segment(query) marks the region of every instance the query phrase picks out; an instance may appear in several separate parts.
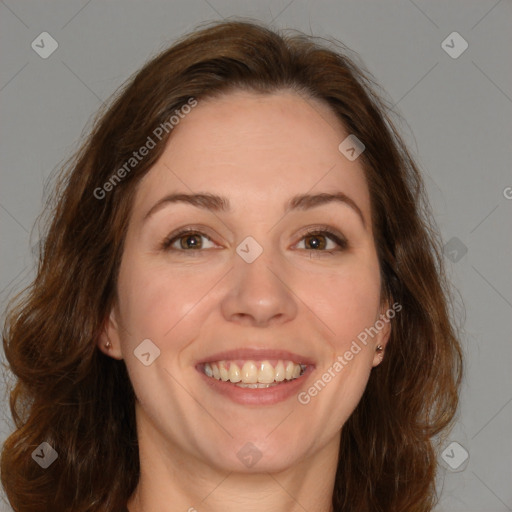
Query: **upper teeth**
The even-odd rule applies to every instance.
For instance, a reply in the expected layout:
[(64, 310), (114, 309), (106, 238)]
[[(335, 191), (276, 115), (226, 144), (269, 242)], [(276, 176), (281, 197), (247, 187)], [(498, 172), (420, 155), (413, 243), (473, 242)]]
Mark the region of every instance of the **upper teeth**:
[(230, 361), (223, 361), (204, 363), (204, 372), (207, 376), (212, 377), (218, 380), (228, 381), (235, 383), (241, 382), (247, 384), (279, 382), (285, 380), (291, 380), (299, 377), (306, 366), (289, 361), (278, 360), (275, 367), (267, 360), (259, 362), (245, 361), (240, 367), (236, 362)]

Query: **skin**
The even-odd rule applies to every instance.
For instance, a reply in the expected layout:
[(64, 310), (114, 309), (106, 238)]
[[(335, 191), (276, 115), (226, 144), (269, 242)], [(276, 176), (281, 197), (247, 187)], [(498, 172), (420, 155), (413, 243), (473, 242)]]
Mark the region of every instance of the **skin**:
[[(381, 302), (379, 264), (373, 239), (369, 193), (360, 159), (350, 162), (337, 148), (348, 134), (329, 106), (287, 90), (268, 95), (238, 92), (201, 102), (174, 128), (164, 154), (140, 183), (131, 214), (119, 276), (116, 304), (110, 314), (98, 346), (107, 354), (125, 361), (137, 397), (136, 411), (141, 467), (140, 482), (128, 505), (130, 512), (197, 511), (330, 511), (341, 428), (360, 400), (373, 367), (381, 363), (384, 352), (376, 352), (377, 344), (386, 345), (390, 332), (389, 323), (305, 406), (294, 396), (276, 405), (239, 405), (209, 389), (194, 366), (199, 360), (220, 351), (244, 347), (279, 348), (314, 358), (316, 366), (301, 390), (307, 390), (351, 344), (364, 329), (374, 324), (390, 305)], [(144, 215), (166, 194), (177, 193), (214, 193), (229, 198), (233, 212), (213, 212), (185, 204), (166, 204), (143, 222)], [(297, 194), (342, 191), (361, 209), (366, 226), (352, 207), (337, 202), (282, 214), (286, 200)], [(198, 237), (203, 249), (162, 250), (160, 243), (176, 229), (192, 225), (211, 239)], [(319, 239), (329, 249), (316, 249), (303, 230), (325, 223), (346, 237), (349, 247), (341, 250), (329, 237)], [(161, 350), (159, 358), (146, 367), (132, 353), (142, 340), (149, 338)], [(250, 265), (236, 253), (237, 246), (248, 236), (252, 236), (264, 250)], [(250, 469), (240, 462), (237, 453), (249, 440), (259, 449), (262, 458)], [(173, 247), (188, 247), (186, 234)], [(108, 350), (103, 346), (109, 339), (113, 346)]]

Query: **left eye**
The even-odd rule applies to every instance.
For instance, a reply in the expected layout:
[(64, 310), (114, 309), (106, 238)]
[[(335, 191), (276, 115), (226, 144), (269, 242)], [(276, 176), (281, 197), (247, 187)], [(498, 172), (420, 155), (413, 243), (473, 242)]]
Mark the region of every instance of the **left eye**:
[[(304, 247), (304, 250), (314, 251), (329, 252), (337, 248), (344, 249), (347, 247), (347, 243), (345, 239), (329, 231), (323, 230), (318, 231), (312, 231), (305, 234), (301, 239), (305, 244), (309, 244), (311, 247)], [(328, 245), (330, 240), (330, 246)]]

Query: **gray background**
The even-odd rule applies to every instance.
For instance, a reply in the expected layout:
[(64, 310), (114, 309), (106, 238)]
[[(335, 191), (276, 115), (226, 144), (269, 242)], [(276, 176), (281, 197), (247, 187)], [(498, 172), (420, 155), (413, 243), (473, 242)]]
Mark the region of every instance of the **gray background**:
[[(9, 298), (29, 282), (34, 272), (34, 246), (39, 239), (34, 223), (42, 207), (43, 185), (52, 170), (72, 154), (92, 116), (113, 91), (155, 53), (203, 21), (239, 16), (262, 20), (276, 27), (296, 28), (317, 36), (334, 37), (358, 53), (407, 122), (401, 129), (424, 174), (433, 209), (445, 243), (448, 270), (463, 299), (467, 315), (462, 343), (467, 357), (460, 416), (449, 440), (458, 442), (469, 454), (469, 459), (454, 472), (440, 459), (442, 499), (437, 511), (496, 512), (512, 510), (512, 432), (511, 339), (512, 290), (511, 257), (512, 193), (511, 156), (512, 124), (512, 76), (510, 63), (512, 4), (508, 0), (436, 1), (415, 0), (381, 1), (278, 0), (274, 1), (193, 0), (183, 1), (24, 1), (0, 0), (0, 41), (1, 158), (0, 220), (1, 226), (0, 308), (3, 312)], [(60, 46), (45, 60), (31, 48), (31, 42), (47, 30)], [(440, 44), (455, 30), (469, 43), (467, 50), (454, 60)], [(12, 425), (5, 400), (2, 404), (1, 438), (3, 442)]]

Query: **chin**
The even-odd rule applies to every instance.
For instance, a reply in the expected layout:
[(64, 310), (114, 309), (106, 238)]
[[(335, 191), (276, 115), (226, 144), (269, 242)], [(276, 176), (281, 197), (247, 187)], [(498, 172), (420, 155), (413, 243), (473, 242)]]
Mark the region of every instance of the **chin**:
[(269, 433), (267, 429), (263, 432), (259, 431), (251, 435), (248, 431), (247, 435), (230, 439), (223, 443), (218, 443), (214, 454), (209, 449), (206, 457), (212, 465), (226, 471), (241, 473), (281, 472), (288, 469), (305, 457), (305, 446), (301, 441), (303, 437), (292, 437), (284, 430), (280, 433)]

